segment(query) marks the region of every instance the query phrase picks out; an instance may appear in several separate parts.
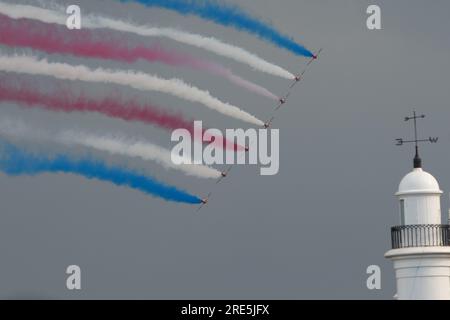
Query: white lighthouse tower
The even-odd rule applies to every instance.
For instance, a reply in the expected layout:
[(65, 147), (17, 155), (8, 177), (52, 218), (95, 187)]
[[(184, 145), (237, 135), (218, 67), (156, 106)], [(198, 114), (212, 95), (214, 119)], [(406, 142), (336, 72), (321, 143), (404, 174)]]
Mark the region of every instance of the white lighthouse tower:
[(433, 176), (422, 169), (422, 163), (418, 153), (418, 142), (426, 141), (437, 142), (437, 138), (431, 138), (427, 140), (417, 140), (416, 120), (425, 116), (416, 116), (415, 111), (413, 117), (408, 117), (404, 120), (414, 120), (415, 140), (411, 141), (397, 140), (399, 145), (413, 141), (415, 145), (414, 169), (401, 180), (396, 195), (399, 202), (399, 225), (391, 227), (392, 249), (385, 253), (385, 257), (393, 261), (395, 272), (397, 288), (396, 298), (403, 300), (450, 300), (450, 226), (442, 223), (440, 200), (442, 192), (437, 181)]

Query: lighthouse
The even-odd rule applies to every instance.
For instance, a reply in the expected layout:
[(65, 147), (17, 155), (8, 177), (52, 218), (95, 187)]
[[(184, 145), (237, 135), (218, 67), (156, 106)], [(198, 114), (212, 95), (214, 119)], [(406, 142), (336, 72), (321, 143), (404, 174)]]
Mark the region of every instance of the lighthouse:
[(424, 118), (423, 114), (418, 117), (414, 111), (413, 117), (405, 117), (405, 121), (414, 120), (414, 126), (415, 140), (407, 141), (397, 138), (397, 145), (402, 145), (410, 142), (415, 144), (415, 153), (412, 171), (405, 175), (399, 185), (398, 190), (395, 194), (398, 201), (398, 225), (391, 227), (391, 233), (392, 249), (385, 253), (385, 257), (393, 262), (395, 272), (397, 291), (394, 297), (400, 300), (450, 300), (450, 226), (442, 221), (440, 201), (442, 193), (437, 180), (429, 173), (423, 170), (418, 146), (419, 142), (437, 142), (437, 138), (431, 138), (424, 140), (417, 140), (417, 119)]

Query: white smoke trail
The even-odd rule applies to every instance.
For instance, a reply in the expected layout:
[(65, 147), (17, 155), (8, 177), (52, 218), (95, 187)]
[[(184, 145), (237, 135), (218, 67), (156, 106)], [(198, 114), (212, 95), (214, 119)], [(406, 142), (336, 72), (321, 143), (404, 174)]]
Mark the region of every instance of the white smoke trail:
[(121, 155), (131, 157), (140, 158), (144, 160), (154, 161), (161, 165), (167, 169), (173, 169), (182, 171), (188, 175), (204, 178), (211, 178), (216, 179), (221, 176), (221, 172), (213, 168), (204, 165), (190, 164), (184, 164), (176, 165), (172, 160), (170, 150), (161, 147), (147, 142), (132, 140), (114, 135), (109, 135), (99, 136), (91, 134), (73, 131), (66, 131), (61, 134), (59, 140), (64, 143), (69, 144), (74, 144), (92, 148), (101, 151), (107, 152), (114, 155)]
[[(123, 32), (132, 33), (147, 37), (161, 37), (168, 38), (175, 41), (207, 50), (221, 56), (229, 58), (241, 63), (246, 64), (255, 69), (273, 75), (292, 80), (295, 76), (291, 73), (283, 68), (267, 61), (252, 53), (242, 48), (225, 43), (213, 37), (207, 37), (178, 30), (171, 28), (160, 28), (142, 25), (138, 25), (123, 21), (95, 15), (83, 15), (82, 23), (82, 27), (95, 29), (96, 28), (105, 28)], [(18, 5), (8, 4), (0, 2), (0, 13), (15, 19), (22, 18), (32, 19), (47, 23), (66, 24), (67, 17), (63, 14), (59, 12), (36, 7), (27, 5)]]
[(147, 26), (140, 26), (131, 24), (123, 21), (110, 19), (111, 18), (101, 17), (90, 16), (86, 23), (86, 27), (91, 28), (107, 28), (119, 31), (134, 33), (143, 36), (165, 37), (175, 41), (193, 46), (207, 50), (219, 55), (248, 65), (257, 70), (276, 76), (288, 79), (294, 79), (294, 75), (281, 67), (267, 61), (254, 54), (249, 52), (242, 48), (225, 43), (215, 38), (202, 36), (197, 34), (193, 34), (170, 28), (159, 28)]
[(0, 2), (0, 13), (9, 16), (10, 18), (17, 19), (24, 18), (38, 20), (42, 22), (49, 23), (61, 24), (66, 25), (67, 16), (61, 13), (65, 11), (58, 12), (28, 5), (13, 4)]
[[(141, 159), (155, 162), (167, 169), (172, 169), (181, 171), (187, 175), (202, 178), (207, 178), (216, 179), (221, 176), (221, 172), (209, 166), (197, 164), (182, 164), (178, 165), (173, 162), (171, 156), (171, 151), (161, 147), (142, 140), (132, 139), (122, 135), (114, 134), (99, 135), (75, 130), (67, 130), (52, 132), (36, 128), (20, 120), (5, 117), (0, 120), (0, 134), (11, 137), (32, 140), (41, 140), (50, 141), (70, 146), (78, 145), (84, 147), (93, 149), (111, 154)], [(187, 163), (193, 163), (188, 159), (182, 159)]]
[(225, 103), (210, 95), (208, 91), (204, 91), (187, 84), (179, 79), (163, 79), (156, 76), (139, 72), (114, 70), (99, 68), (92, 70), (85, 66), (74, 66), (63, 63), (50, 63), (46, 60), (39, 60), (35, 57), (31, 56), (10, 56), (0, 55), (0, 70), (8, 72), (36, 75), (44, 75), (66, 80), (77, 80), (89, 82), (93, 82), (112, 83), (122, 85), (127, 85), (138, 90), (151, 91), (156, 91), (176, 96), (189, 101), (202, 104), (207, 107), (223, 114), (255, 125), (262, 126), (264, 122), (250, 114), (229, 103)]
[(237, 85), (247, 89), (247, 90), (252, 91), (266, 97), (276, 101), (280, 98), (265, 88), (253, 83), (246, 80), (230, 72), (225, 72), (224, 76)]

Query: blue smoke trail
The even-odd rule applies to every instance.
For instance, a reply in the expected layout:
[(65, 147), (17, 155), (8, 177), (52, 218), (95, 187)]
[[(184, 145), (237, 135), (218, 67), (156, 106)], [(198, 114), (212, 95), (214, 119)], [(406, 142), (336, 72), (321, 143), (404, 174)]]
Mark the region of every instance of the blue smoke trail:
[(42, 173), (70, 173), (86, 177), (88, 179), (96, 179), (104, 181), (108, 181), (119, 186), (125, 186), (171, 201), (193, 204), (200, 204), (202, 200), (195, 196), (180, 190), (174, 187), (163, 184), (150, 177), (137, 174), (121, 168), (113, 167), (109, 167), (99, 161), (95, 161), (84, 159), (75, 161), (64, 155), (58, 155), (50, 159), (25, 152), (15, 146), (8, 143), (0, 141), (0, 148), (1, 152), (0, 159), (0, 171), (12, 176), (23, 175), (34, 175)]
[(184, 15), (191, 14), (196, 15), (204, 19), (226, 26), (230, 26), (239, 30), (243, 30), (256, 35), (259, 37), (300, 56), (313, 57), (313, 53), (287, 36), (285, 36), (269, 25), (251, 16), (238, 7), (229, 5), (221, 4), (214, 0), (119, 0), (123, 2), (128, 2), (132, 1), (140, 3), (149, 7), (158, 7), (174, 11)]

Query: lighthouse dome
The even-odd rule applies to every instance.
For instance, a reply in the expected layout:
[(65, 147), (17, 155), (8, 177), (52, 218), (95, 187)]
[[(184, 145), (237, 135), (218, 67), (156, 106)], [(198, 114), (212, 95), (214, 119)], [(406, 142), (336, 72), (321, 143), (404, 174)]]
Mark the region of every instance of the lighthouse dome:
[(442, 192), (436, 179), (432, 175), (427, 172), (423, 171), (422, 168), (415, 168), (412, 172), (408, 173), (401, 181), (399, 185), (398, 191), (395, 195), (416, 194), (441, 194)]

